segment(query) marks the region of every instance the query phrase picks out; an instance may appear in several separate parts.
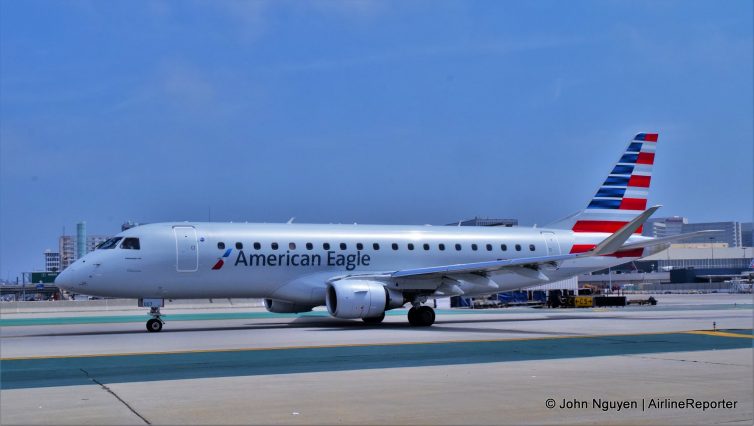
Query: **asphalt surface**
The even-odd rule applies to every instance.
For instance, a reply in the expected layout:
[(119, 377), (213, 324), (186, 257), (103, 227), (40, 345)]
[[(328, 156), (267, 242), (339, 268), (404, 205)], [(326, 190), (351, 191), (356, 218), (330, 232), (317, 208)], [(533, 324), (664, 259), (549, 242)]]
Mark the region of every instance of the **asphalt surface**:
[[(61, 424), (236, 423), (360, 424), (417, 423), (541, 424), (545, 423), (752, 424), (752, 296), (731, 299), (699, 295), (692, 303), (670, 302), (653, 307), (573, 310), (548, 310), (521, 308), (486, 311), (439, 310), (436, 326), (418, 329), (405, 324), (405, 311), (394, 311), (381, 326), (331, 319), (322, 311), (301, 315), (279, 315), (257, 310), (188, 310), (166, 313), (167, 323), (162, 333), (146, 333), (143, 323), (147, 317), (130, 312), (4, 314), (0, 320), (0, 423), (5, 424)], [(595, 397), (646, 403), (653, 398), (726, 398), (737, 403), (732, 408), (709, 410), (681, 409), (563, 409), (544, 406), (549, 395), (559, 402), (571, 398), (591, 402)]]

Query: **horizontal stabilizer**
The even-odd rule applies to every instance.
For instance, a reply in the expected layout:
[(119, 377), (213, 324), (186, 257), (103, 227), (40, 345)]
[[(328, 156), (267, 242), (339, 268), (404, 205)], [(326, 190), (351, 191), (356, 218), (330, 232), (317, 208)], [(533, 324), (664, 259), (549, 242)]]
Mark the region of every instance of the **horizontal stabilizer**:
[(724, 232), (721, 230), (705, 230), (682, 234), (658, 238), (654, 238), (650, 240), (627, 244), (620, 247), (620, 250), (627, 250), (636, 249), (671, 243), (677, 241), (685, 240), (689, 238)]

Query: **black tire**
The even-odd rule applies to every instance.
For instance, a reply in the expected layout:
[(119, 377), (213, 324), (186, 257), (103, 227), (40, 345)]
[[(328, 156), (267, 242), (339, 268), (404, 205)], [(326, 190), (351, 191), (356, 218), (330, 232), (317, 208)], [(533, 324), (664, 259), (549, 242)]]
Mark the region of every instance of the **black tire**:
[(413, 326), (417, 326), (419, 325), (418, 321), (417, 308), (413, 307), (409, 309), (408, 314), (408, 320), (410, 325)]
[(383, 312), (380, 316), (376, 317), (373, 317), (363, 318), (364, 323), (369, 324), (377, 324), (382, 323), (385, 317), (385, 313)]
[(436, 316), (434, 311), (431, 307), (427, 306), (422, 306), (417, 309), (416, 316), (418, 320), (419, 326), (431, 326), (435, 321)]
[(162, 329), (162, 323), (160, 320), (156, 319), (152, 319), (148, 320), (146, 324), (146, 327), (149, 332), (160, 332)]

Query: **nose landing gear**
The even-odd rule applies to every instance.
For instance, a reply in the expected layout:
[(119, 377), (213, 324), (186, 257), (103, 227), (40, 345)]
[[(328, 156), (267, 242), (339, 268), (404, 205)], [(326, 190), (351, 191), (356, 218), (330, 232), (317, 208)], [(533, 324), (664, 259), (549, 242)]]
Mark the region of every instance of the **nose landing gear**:
[(161, 318), (160, 308), (164, 306), (164, 299), (144, 298), (138, 298), (138, 307), (149, 307), (150, 310), (148, 315), (153, 317), (146, 322), (146, 329), (150, 332), (157, 332), (161, 331), (164, 324), (164, 322)]
[(161, 331), (163, 326), (164, 322), (161, 318), (160, 307), (151, 307), (149, 314), (152, 318), (147, 321), (146, 325), (146, 329), (150, 332), (157, 332)]

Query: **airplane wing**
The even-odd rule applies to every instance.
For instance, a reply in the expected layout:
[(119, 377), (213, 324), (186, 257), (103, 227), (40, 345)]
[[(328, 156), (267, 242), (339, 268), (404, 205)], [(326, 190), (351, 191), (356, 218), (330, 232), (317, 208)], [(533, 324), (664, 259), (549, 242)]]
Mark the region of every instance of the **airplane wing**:
[(466, 273), (484, 273), (498, 271), (510, 268), (518, 268), (525, 267), (536, 271), (542, 266), (556, 266), (560, 262), (571, 259), (609, 254), (624, 249), (623, 243), (661, 206), (657, 205), (648, 209), (613, 234), (608, 237), (591, 250), (587, 252), (561, 255), (499, 260), (418, 268), (395, 271), (390, 274), (390, 278), (421, 277), (427, 277)]
[(549, 265), (556, 266), (558, 262), (574, 258), (590, 256), (592, 254), (584, 253), (553, 256), (547, 256), (489, 261), (429, 267), (402, 270), (391, 273), (390, 277), (395, 278), (399, 278), (420, 276), (441, 275), (468, 273), (478, 273), (499, 271), (506, 268), (517, 267), (530, 267), (535, 268), (545, 265)]

